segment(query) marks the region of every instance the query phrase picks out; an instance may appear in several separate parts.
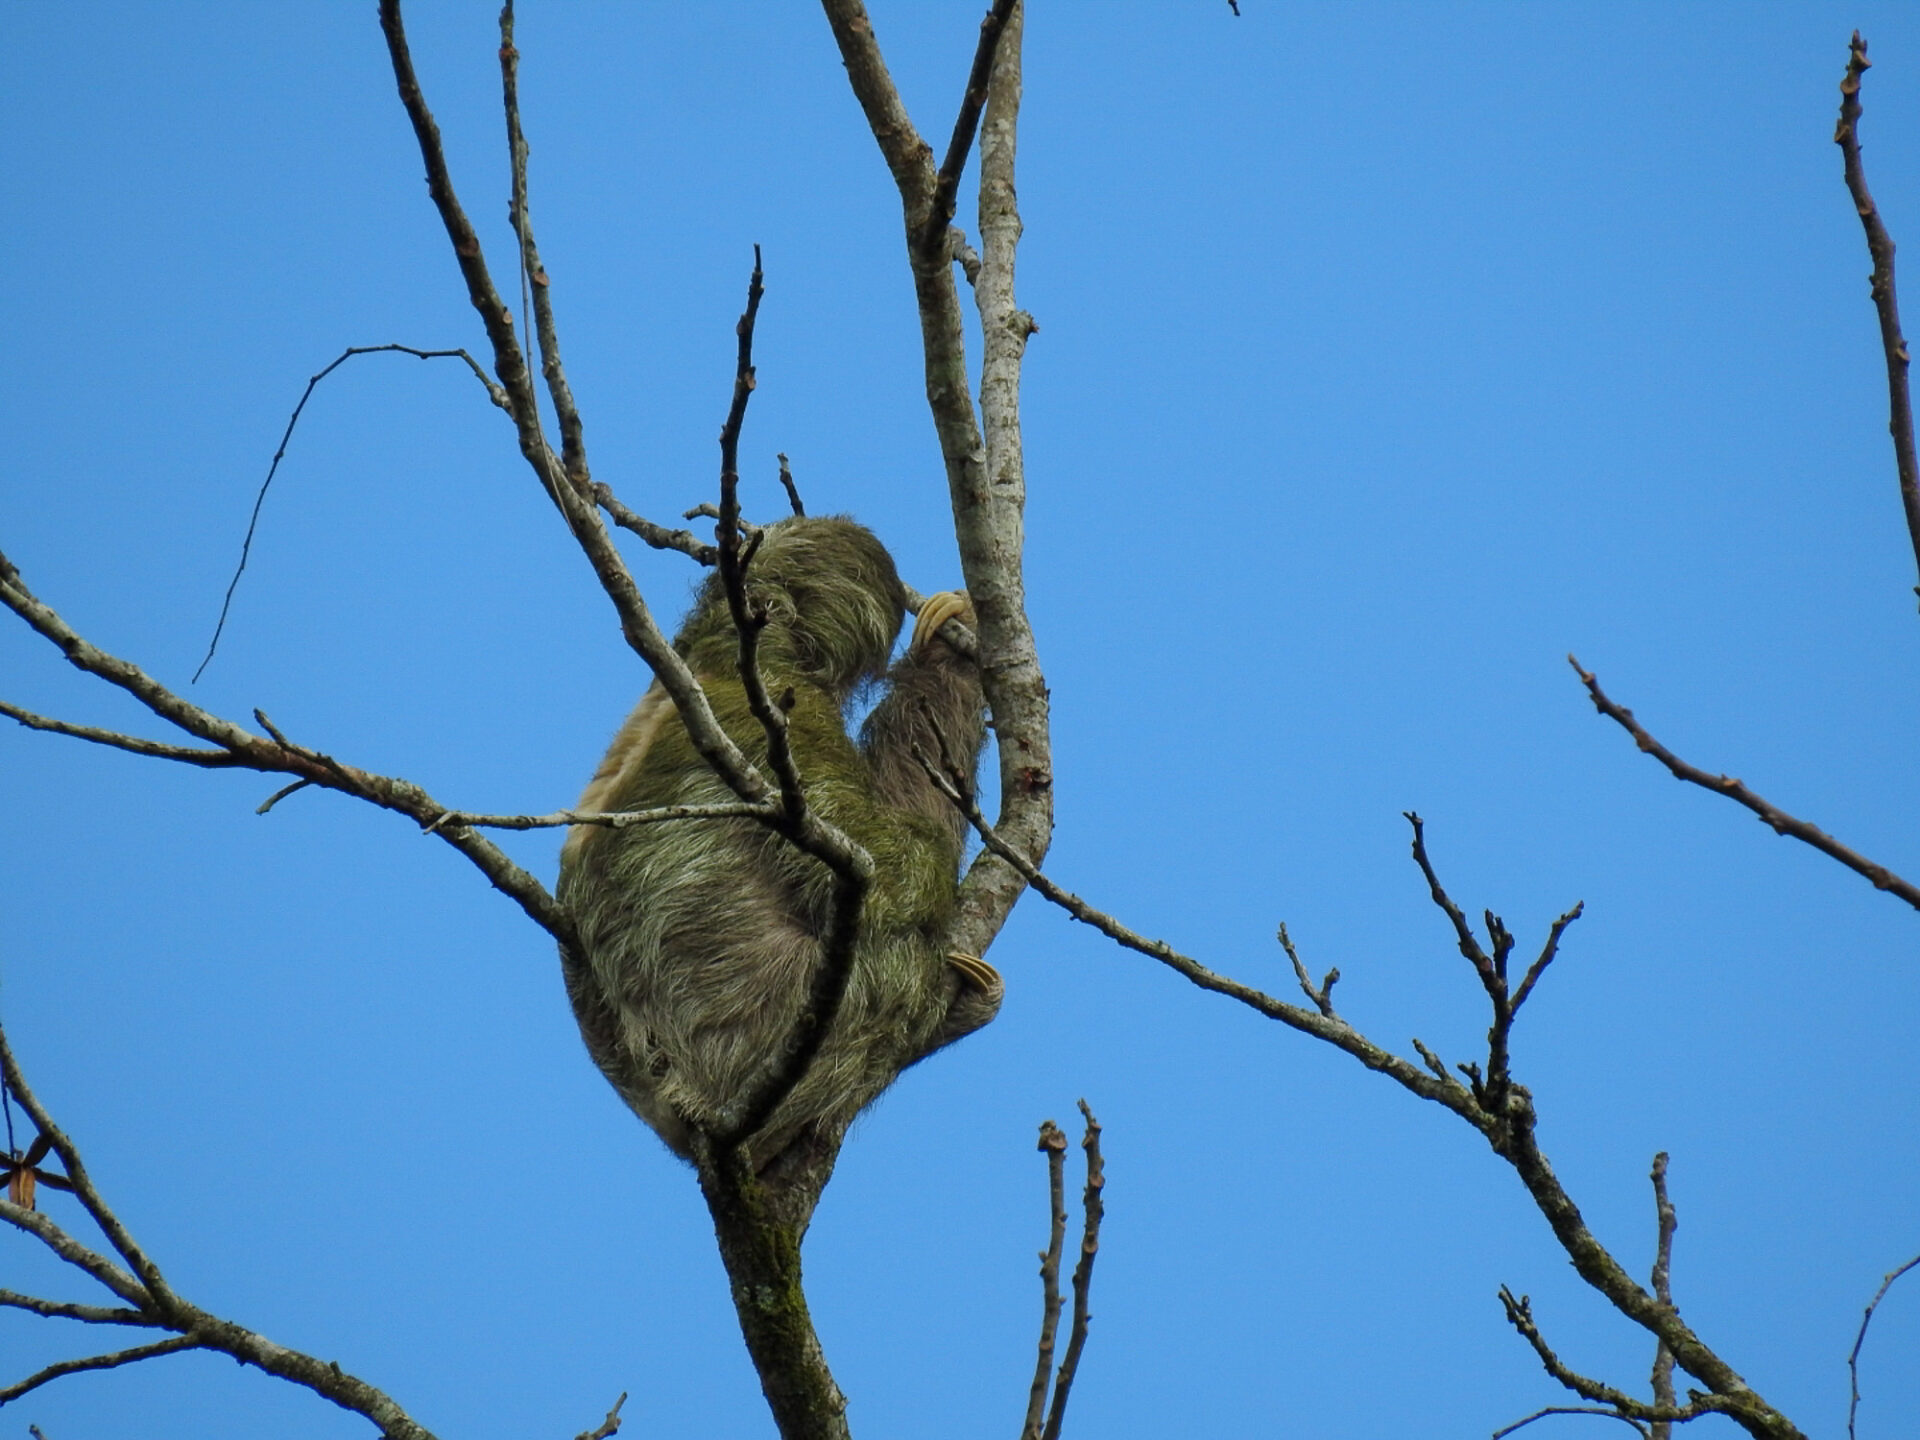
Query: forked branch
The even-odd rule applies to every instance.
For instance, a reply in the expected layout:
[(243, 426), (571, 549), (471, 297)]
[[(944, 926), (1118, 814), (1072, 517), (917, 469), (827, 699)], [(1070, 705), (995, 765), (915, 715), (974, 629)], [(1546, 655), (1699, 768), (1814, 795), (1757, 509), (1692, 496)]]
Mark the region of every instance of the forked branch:
[[(1019, 231), (1014, 175), (1021, 76), (1022, 6), (998, 0), (986, 19), (943, 169), (954, 176), (964, 164), (971, 98), (982, 58), (991, 55), (981, 123), (981, 256), (975, 294), (987, 347), (980, 416), (976, 417), (951, 246), (925, 242), (944, 204), (932, 149), (916, 129), (889, 74), (862, 0), (822, 0), (851, 85), (900, 194), (908, 257), (921, 324), (926, 394), (943, 457), (963, 575), (979, 624), (979, 660), (994, 727), (999, 773), (999, 830), (1013, 850), (1034, 864), (1044, 857), (1052, 832), (1052, 776), (1047, 694), (1026, 612), (1023, 570), (1025, 476), (1019, 436), (1018, 383), (1020, 360), (1033, 322), (1014, 306), (1014, 267)], [(954, 951), (984, 956), (1025, 885), (1018, 868), (996, 854), (983, 854), (969, 871), (943, 944)]]
[[(1332, 1045), (1423, 1098), (1443, 1106), (1474, 1127), (1514, 1169), (1581, 1277), (1622, 1313), (1667, 1346), (1679, 1366), (1702, 1381), (1711, 1393), (1698, 1413), (1724, 1413), (1762, 1440), (1804, 1440), (1799, 1429), (1762, 1399), (1680, 1317), (1675, 1307), (1644, 1290), (1593, 1234), (1552, 1169), (1535, 1136), (1537, 1118), (1530, 1093), (1507, 1073), (1510, 1032), (1518, 1007), (1508, 995), (1504, 965), (1514, 941), (1496, 916), (1487, 915), (1493, 951), (1482, 946), (1440, 881), (1425, 849), (1423, 831), (1415, 816), (1415, 855), (1435, 901), (1488, 993), (1494, 1016), (1484, 1074), (1478, 1063), (1460, 1066), (1469, 1084), (1452, 1079), (1432, 1051), (1414, 1041), (1426, 1065), (1416, 1065), (1378, 1047), (1331, 1011), (1322, 985), (1314, 1010), (1288, 1004), (1219, 974), (1161, 941), (1148, 939), (1051, 881), (1002, 839), (958, 781), (924, 756), (920, 759), (935, 784), (966, 817), (987, 848), (1007, 859), (1041, 895), (1123, 946), (1158, 960), (1201, 988), (1227, 996), (1278, 1022)], [(1557, 952), (1560, 939), (1580, 911), (1578, 906), (1558, 919), (1521, 987), (1530, 992)], [(1316, 994), (1290, 944), (1289, 955), (1311, 999)]]
[(0, 1201), (0, 1221), (38, 1240), (61, 1261), (112, 1291), (127, 1307), (102, 1307), (0, 1291), (0, 1305), (51, 1318), (168, 1331), (166, 1339), (55, 1363), (0, 1389), (0, 1406), (67, 1375), (122, 1366), (188, 1350), (212, 1350), (301, 1386), (372, 1421), (389, 1440), (435, 1440), (386, 1394), (334, 1364), (287, 1348), (251, 1330), (199, 1308), (174, 1290), (101, 1194), (73, 1141), (59, 1128), (27, 1082), (0, 1027), (0, 1085), (20, 1105), (61, 1165), (73, 1194), (122, 1263), (104, 1257), (43, 1211), (8, 1200)]

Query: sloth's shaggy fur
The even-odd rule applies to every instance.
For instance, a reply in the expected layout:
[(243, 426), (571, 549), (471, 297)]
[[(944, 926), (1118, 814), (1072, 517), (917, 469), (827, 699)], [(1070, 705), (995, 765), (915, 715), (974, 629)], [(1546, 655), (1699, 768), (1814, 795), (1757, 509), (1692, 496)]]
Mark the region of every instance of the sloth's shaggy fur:
[[(912, 751), (951, 755), (971, 771), (984, 741), (984, 704), (976, 665), (936, 638), (927, 620), (964, 611), (964, 596), (931, 596), (906, 656), (886, 667), (904, 615), (903, 591), (890, 555), (872, 533), (846, 517), (807, 517), (768, 526), (748, 572), (750, 598), (770, 616), (759, 638), (759, 664), (771, 696), (793, 691), (788, 733), (810, 806), (866, 848), (875, 862), (847, 992), (836, 1022), (802, 1081), (748, 1147), (763, 1169), (803, 1133), (830, 1145), (902, 1069), (992, 1019), (1001, 998), (999, 979), (982, 961), (945, 955), (938, 942), (955, 898), (965, 821), (931, 785)], [(690, 1127), (720, 1124), (791, 1030), (822, 955), (830, 885), (828, 869), (752, 820), (690, 820), (616, 829), (576, 826), (563, 846), (559, 894), (577, 921), (583, 955), (564, 955), (568, 991), (590, 1055), (628, 1105), (681, 1156), (689, 1154)], [(583, 810), (639, 809), (734, 799), (693, 748), (670, 700), (656, 682), (627, 719), (578, 805)], [(763, 762), (765, 734), (749, 712), (737, 669), (737, 640), (717, 574), (709, 577), (674, 644), (700, 679), (721, 725), (748, 756)], [(844, 717), (855, 691), (884, 677), (886, 691), (854, 739)]]

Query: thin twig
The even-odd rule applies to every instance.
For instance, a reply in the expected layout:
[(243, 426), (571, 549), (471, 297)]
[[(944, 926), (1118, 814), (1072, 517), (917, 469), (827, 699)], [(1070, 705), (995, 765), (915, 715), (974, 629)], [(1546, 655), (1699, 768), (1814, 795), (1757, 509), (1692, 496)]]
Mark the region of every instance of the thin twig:
[(147, 1327), (159, 1326), (163, 1323), (151, 1314), (133, 1308), (101, 1306), (49, 1300), (0, 1288), (0, 1307), (19, 1309), (46, 1318), (72, 1319), (84, 1323)]
[(1600, 687), (1594, 674), (1583, 669), (1573, 656), (1567, 657), (1587, 690), (1598, 712), (1614, 720), (1633, 737), (1638, 748), (1658, 760), (1677, 778), (1726, 797), (1747, 808), (1777, 833), (1801, 840), (1869, 880), (1878, 889), (1889, 892), (1920, 910), (1920, 888), (1845, 846), (1813, 824), (1797, 819), (1759, 796), (1738, 779), (1701, 770), (1679, 758), (1658, 741), (1635, 719), (1632, 711), (1611, 700)]
[[(39, 1135), (49, 1142), (75, 1195), (99, 1229), (139, 1281), (138, 1288), (131, 1289), (107, 1281), (95, 1267), (83, 1266), (135, 1306), (155, 1305), (163, 1312), (176, 1298), (161, 1273), (98, 1192), (74, 1143), (56, 1124), (28, 1084), (10, 1048), (4, 1029), (0, 1029), (0, 1081), (32, 1120)], [(18, 1225), (20, 1221), (10, 1214), (6, 1217)]]
[(1516, 1015), (1547, 968), (1557, 956), (1559, 944), (1567, 928), (1584, 913), (1584, 901), (1578, 902), (1554, 921), (1547, 939), (1539, 955), (1529, 967), (1512, 999), (1511, 1010)]
[(1064, 1194), (1064, 1166), (1067, 1138), (1051, 1119), (1041, 1124), (1037, 1148), (1047, 1156), (1049, 1193), (1049, 1243), (1040, 1256), (1040, 1273), (1043, 1289), (1043, 1319), (1037, 1347), (1036, 1365), (1021, 1440), (1041, 1440), (1052, 1373), (1057, 1329), (1062, 1307), (1059, 1274), (1067, 1217)]
[(714, 546), (697, 538), (691, 531), (668, 529), (642, 517), (624, 505), (607, 485), (595, 481), (593, 491), (596, 501), (617, 526), (636, 535), (654, 549), (676, 551), (685, 554), (703, 566), (711, 566), (717, 563), (718, 553)]
[(746, 802), (718, 802), (707, 804), (676, 805), (635, 811), (586, 811), (564, 810), (547, 814), (486, 814), (451, 810), (423, 828), (428, 834), (448, 825), (521, 831), (582, 825), (619, 829), (674, 821), (749, 818), (773, 823), (782, 816), (776, 806)]
[(492, 403), (511, 413), (505, 391), (489, 377), (470, 353), (463, 348), (429, 350), (398, 344), (348, 347), (342, 354), (310, 378), (288, 421), (265, 478), (255, 498), (236, 569), (226, 591), (209, 649), (188, 683), (196, 683), (212, 659), (224, 629), (235, 592), (246, 567), (266, 496), (304, 409), (319, 382), (354, 356), (378, 353), (401, 353), (425, 360), (440, 358), (463, 359), (486, 390)]
[(1341, 977), (1338, 967), (1329, 970), (1318, 987), (1314, 985), (1289, 935), (1286, 925), (1281, 922), (1277, 931), (1278, 941), (1289, 959), (1299, 986), (1324, 1017), (1337, 1018), (1331, 999), (1333, 987)]
[(1084, 1098), (1077, 1103), (1086, 1125), (1082, 1142), (1086, 1163), (1086, 1180), (1083, 1195), (1083, 1231), (1079, 1257), (1072, 1276), (1073, 1310), (1066, 1353), (1056, 1375), (1043, 1440), (1058, 1440), (1077, 1369), (1086, 1342), (1091, 1316), (1089, 1305), (1092, 1274), (1099, 1247), (1099, 1237), (1103, 1216), (1104, 1167), (1100, 1146), (1101, 1128)]
[(768, 619), (748, 594), (747, 576), (757, 535), (744, 545), (738, 493), (738, 445), (747, 407), (756, 384), (752, 348), (759, 304), (764, 291), (760, 248), (756, 245), (746, 307), (737, 324), (736, 374), (728, 413), (721, 432), (720, 500), (717, 517), (718, 568), (738, 642), (738, 671), (749, 708), (766, 738), (767, 762), (779, 785), (779, 816), (770, 822), (786, 839), (826, 865), (833, 875), (821, 953), (798, 1018), (780, 1052), (736, 1104), (726, 1124), (712, 1133), (715, 1146), (731, 1152), (765, 1125), (802, 1080), (837, 1018), (851, 981), (860, 914), (873, 873), (873, 860), (857, 843), (824, 822), (810, 808), (788, 740), (786, 706), (770, 697), (758, 665), (758, 638)]
[(1834, 140), (1842, 148), (1845, 181), (1863, 226), (1873, 265), (1869, 289), (1876, 307), (1888, 377), (1891, 431), (1903, 510), (1917, 564), (1920, 564), (1920, 465), (1916, 461), (1913, 415), (1909, 390), (1909, 355), (1899, 321), (1895, 281), (1895, 246), (1867, 186), (1857, 133), (1862, 112), (1859, 94), (1864, 73), (1869, 67), (1866, 43), (1857, 30), (1852, 34), (1848, 66), (1841, 84), (1842, 100)]
[[(527, 169), (529, 149), (522, 129), (517, 89), (518, 51), (514, 44), (514, 0), (505, 0), (499, 18), (503, 107), (510, 151), (512, 199), (510, 216), (519, 242), (520, 270), (523, 286), (531, 285), (535, 338), (539, 351), (541, 371), (560, 426), (562, 444), (561, 459), (569, 483), (581, 487), (587, 483), (583, 425), (562, 364), (552, 305), (550, 276), (541, 262), (529, 215)], [(572, 508), (562, 506), (572, 520)]]
[(1879, 1305), (1895, 1282), (1902, 1276), (1920, 1265), (1920, 1255), (1916, 1255), (1885, 1276), (1866, 1309), (1848, 1360), (1850, 1383), (1850, 1398), (1848, 1416), (1848, 1440), (1854, 1440), (1856, 1415), (1861, 1396), (1858, 1384), (1858, 1361), (1870, 1324)]
[(778, 453), (779, 478), (788, 498), (792, 514), (797, 517), (803, 517), (806, 511), (790, 468), (789, 457), (784, 453)]
[(0, 1389), (0, 1407), (54, 1380), (70, 1374), (113, 1368), (184, 1350), (202, 1348), (198, 1340), (189, 1336), (178, 1336), (173, 1338), (123, 1350), (49, 1365), (16, 1384)]
[(1346, 1021), (1284, 1002), (1214, 971), (1162, 941), (1143, 936), (1051, 880), (1004, 839), (971, 798), (922, 756), (920, 760), (934, 784), (966, 817), (987, 850), (1005, 860), (1036, 893), (1120, 945), (1160, 962), (1202, 989), (1231, 998), (1269, 1018), (1338, 1047), (1370, 1069), (1386, 1074), (1415, 1094), (1441, 1104), (1484, 1132), (1489, 1122), (1465, 1086), (1443, 1075), (1436, 1079), (1417, 1066), (1372, 1043)]
[(1501, 1440), (1535, 1421), (1552, 1416), (1567, 1415), (1588, 1415), (1614, 1419), (1630, 1426), (1638, 1433), (1644, 1436), (1649, 1435), (1649, 1430), (1639, 1422), (1610, 1409), (1594, 1406), (1547, 1406), (1493, 1432), (1490, 1440)]
[(162, 758), (209, 768), (229, 768), (242, 763), (227, 750), (171, 745), (94, 727), (75, 724), (39, 715), (0, 700), (0, 714), (16, 720), (27, 728), (64, 735), (151, 758)]
[[(1662, 1150), (1654, 1158), (1650, 1174), (1656, 1202), (1657, 1237), (1656, 1254), (1651, 1277), (1655, 1298), (1663, 1304), (1672, 1305), (1671, 1276), (1672, 1243), (1677, 1225), (1677, 1215), (1667, 1190), (1668, 1153)], [(1673, 1379), (1674, 1359), (1663, 1339), (1657, 1338), (1651, 1377), (1651, 1389), (1656, 1405), (1675, 1407), (1677, 1400)], [(1663, 1420), (1652, 1424), (1650, 1440), (1670, 1440), (1672, 1422)]]
[[(441, 219), (475, 311), (486, 330), (493, 351), (495, 374), (508, 398), (522, 456), (559, 509), (619, 617), (623, 638), (650, 666), (670, 697), (696, 751), (720, 779), (744, 801), (765, 799), (768, 785), (718, 722), (696, 678), (660, 630), (595, 507), (600, 494), (592, 485), (583, 448), (565, 462), (565, 484), (556, 484), (555, 460), (543, 437), (538, 401), (510, 313), (490, 275), (479, 238), (453, 187), (438, 127), (421, 91), (411, 57), (399, 0), (381, 0), (380, 15), (399, 96), (413, 129), (426, 171), (429, 194)], [(534, 307), (539, 319), (544, 302)]]

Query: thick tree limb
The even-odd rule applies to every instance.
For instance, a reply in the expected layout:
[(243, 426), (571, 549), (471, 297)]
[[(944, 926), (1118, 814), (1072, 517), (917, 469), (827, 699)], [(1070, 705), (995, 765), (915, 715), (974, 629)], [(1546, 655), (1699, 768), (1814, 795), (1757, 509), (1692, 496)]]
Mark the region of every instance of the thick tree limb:
[(1632, 736), (1638, 748), (1661, 762), (1675, 777), (1735, 801), (1748, 809), (1777, 833), (1800, 840), (1868, 879), (1876, 887), (1920, 910), (1920, 889), (1886, 868), (1852, 850), (1816, 826), (1791, 815), (1759, 796), (1738, 779), (1701, 770), (1676, 756), (1640, 725), (1630, 710), (1611, 700), (1601, 689), (1594, 674), (1585, 670), (1571, 654), (1568, 659), (1582, 681), (1596, 710), (1616, 722)]
[[(940, 186), (931, 148), (914, 127), (891, 79), (861, 0), (822, 0), (855, 95), (898, 188), (922, 334), (926, 391), (947, 475), (962, 570), (978, 620), (983, 683), (994, 721), (1000, 780), (1000, 826), (1009, 844), (1033, 862), (1044, 857), (1052, 829), (1052, 773), (1046, 689), (1025, 608), (1022, 551), (1025, 481), (1019, 458), (1017, 405), (988, 409), (985, 437), (975, 416), (957, 289), (947, 248), (922, 245)], [(1014, 254), (1019, 227), (1012, 185), (1020, 82), (1020, 11), (1014, 5), (994, 46), (985, 111), (982, 162), (982, 229), (995, 228), (1001, 243), (986, 246), (978, 288), (1011, 303)], [(944, 945), (968, 954), (985, 954), (1024, 886), (1019, 872), (994, 856), (984, 856), (969, 870)], [(991, 347), (1007, 330), (997, 297), (981, 311)], [(997, 383), (999, 394), (1012, 397), (1006, 379), (1017, 374), (1018, 350), (1012, 350)]]

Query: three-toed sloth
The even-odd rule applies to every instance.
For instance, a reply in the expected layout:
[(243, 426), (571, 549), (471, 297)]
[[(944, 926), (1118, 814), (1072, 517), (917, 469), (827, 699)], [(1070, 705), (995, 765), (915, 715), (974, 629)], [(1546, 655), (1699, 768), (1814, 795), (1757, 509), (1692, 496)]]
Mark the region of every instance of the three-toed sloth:
[[(956, 895), (966, 820), (929, 780), (916, 752), (972, 771), (984, 740), (984, 705), (977, 665), (938, 635), (945, 619), (971, 616), (963, 592), (937, 594), (924, 602), (906, 655), (887, 666), (906, 610), (894, 561), (873, 533), (845, 517), (795, 517), (765, 528), (745, 579), (750, 603), (766, 616), (757, 658), (769, 694), (787, 703), (787, 735), (811, 808), (868, 850), (875, 868), (860, 915), (850, 980), (836, 1020), (800, 1082), (746, 1148), (761, 1169), (808, 1132), (828, 1143), (907, 1066), (991, 1020), (1003, 988), (991, 966), (941, 947)], [(619, 828), (574, 826), (562, 849), (559, 895), (576, 923), (581, 954), (563, 953), (569, 995), (590, 1055), (628, 1105), (680, 1156), (690, 1155), (690, 1126), (722, 1127), (793, 1031), (823, 956), (833, 878), (826, 867), (753, 819), (686, 819)], [(622, 811), (736, 799), (693, 747), (670, 698), (656, 681), (627, 719), (578, 804), (582, 811)], [(750, 712), (738, 670), (738, 639), (719, 576), (710, 574), (675, 642), (729, 736), (764, 771), (765, 733)], [(854, 738), (847, 731), (847, 708), (858, 690), (884, 678), (885, 692)]]

